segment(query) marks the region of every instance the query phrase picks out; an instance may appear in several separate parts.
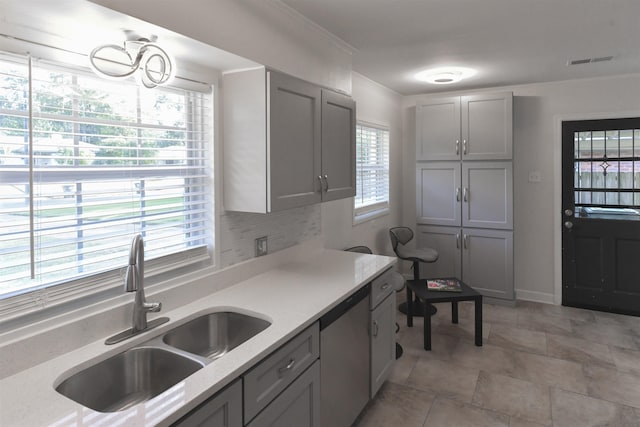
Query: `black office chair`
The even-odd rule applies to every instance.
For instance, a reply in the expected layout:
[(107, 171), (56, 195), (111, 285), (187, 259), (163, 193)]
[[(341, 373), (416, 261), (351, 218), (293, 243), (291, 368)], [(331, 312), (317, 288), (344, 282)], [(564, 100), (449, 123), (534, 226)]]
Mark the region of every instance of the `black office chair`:
[[(356, 246), (349, 248), (345, 249), (345, 251), (361, 253), (369, 254), (373, 254), (370, 248), (366, 246)], [(396, 292), (400, 292), (405, 286), (405, 282), (403, 277), (398, 273), (399, 279), (396, 278), (394, 287)], [(401, 345), (396, 341), (396, 359), (399, 359), (403, 353), (403, 349)], [(396, 321), (396, 334), (399, 330), (399, 326)]]
[[(432, 263), (438, 260), (439, 255), (437, 251), (431, 248), (427, 248), (413, 249), (406, 246), (414, 237), (413, 231), (408, 227), (392, 227), (389, 231), (392, 247), (395, 253), (399, 259), (410, 261), (412, 262), (413, 274), (414, 280), (420, 280), (420, 263)], [(411, 292), (407, 287), (407, 302), (400, 304), (399, 308), (402, 313), (408, 314), (409, 299), (411, 298)], [(413, 303), (413, 316), (422, 316), (422, 304)], [(431, 304), (429, 308), (432, 315), (436, 313), (436, 308)], [(412, 326), (412, 323), (407, 316), (407, 326)]]

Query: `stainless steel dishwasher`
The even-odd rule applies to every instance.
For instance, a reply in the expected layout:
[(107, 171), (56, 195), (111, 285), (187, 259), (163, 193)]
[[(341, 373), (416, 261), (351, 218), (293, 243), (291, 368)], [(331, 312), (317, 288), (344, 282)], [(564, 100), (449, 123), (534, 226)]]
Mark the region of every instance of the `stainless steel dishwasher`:
[(321, 427), (348, 427), (353, 423), (369, 400), (370, 376), (369, 305), (370, 285), (366, 285), (346, 299), (320, 319), (320, 360), (321, 372), (320, 395)]

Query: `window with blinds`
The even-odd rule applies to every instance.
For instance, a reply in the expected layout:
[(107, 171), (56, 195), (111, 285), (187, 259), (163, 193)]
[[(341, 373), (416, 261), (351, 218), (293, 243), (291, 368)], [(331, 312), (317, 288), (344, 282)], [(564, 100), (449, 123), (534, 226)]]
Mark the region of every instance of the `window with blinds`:
[(356, 127), (356, 182), (357, 188), (354, 203), (354, 216), (356, 221), (361, 220), (387, 212), (389, 207), (389, 131), (384, 128), (362, 123), (358, 123)]
[[(104, 286), (104, 272), (110, 272), (118, 279), (117, 270), (127, 263), (131, 239), (137, 233), (144, 235), (146, 260), (155, 260), (156, 272), (207, 259), (213, 233), (210, 217), (212, 196), (210, 161), (211, 95), (167, 88), (145, 89), (132, 81), (105, 81), (89, 73), (44, 63), (31, 63), (28, 58), (0, 55), (0, 315), (32, 305), (45, 305)], [(146, 271), (153, 275), (154, 262), (147, 263)]]

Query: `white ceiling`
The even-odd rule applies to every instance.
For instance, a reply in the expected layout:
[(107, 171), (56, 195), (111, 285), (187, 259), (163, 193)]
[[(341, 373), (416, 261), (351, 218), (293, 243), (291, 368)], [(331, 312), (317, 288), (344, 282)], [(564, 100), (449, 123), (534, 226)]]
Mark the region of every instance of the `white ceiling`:
[[(257, 63), (157, 26), (84, 0), (0, 0), (0, 49), (21, 53), (27, 51), (36, 57), (46, 53), (46, 58), (89, 66), (86, 56), (95, 46), (102, 44), (121, 44), (125, 39), (124, 30), (134, 30), (141, 36), (154, 35), (158, 37), (158, 42), (170, 52), (179, 65), (177, 72), (179, 77), (190, 78), (210, 83), (210, 69), (225, 70), (255, 67)], [(54, 46), (59, 49), (46, 49), (46, 46)]]
[[(640, 72), (640, 0), (281, 0), (287, 5), (355, 48), (353, 70), (402, 94), (414, 94), (614, 75)], [(422, 69), (447, 65), (476, 68), (478, 72), (474, 77), (453, 85), (431, 85), (416, 81), (413, 75)], [(612, 61), (567, 67), (570, 60), (614, 56)]]

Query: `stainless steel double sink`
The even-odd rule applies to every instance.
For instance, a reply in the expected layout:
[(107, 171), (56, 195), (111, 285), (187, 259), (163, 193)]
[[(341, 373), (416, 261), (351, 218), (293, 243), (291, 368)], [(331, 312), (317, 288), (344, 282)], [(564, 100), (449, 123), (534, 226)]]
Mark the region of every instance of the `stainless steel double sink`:
[(226, 354), (268, 327), (272, 323), (259, 318), (231, 311), (221, 311), (202, 315), (172, 329), (159, 336), (86, 368), (65, 378), (56, 388), (59, 393), (87, 407), (100, 412), (114, 412), (123, 410), (157, 396), (203, 367)]

